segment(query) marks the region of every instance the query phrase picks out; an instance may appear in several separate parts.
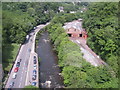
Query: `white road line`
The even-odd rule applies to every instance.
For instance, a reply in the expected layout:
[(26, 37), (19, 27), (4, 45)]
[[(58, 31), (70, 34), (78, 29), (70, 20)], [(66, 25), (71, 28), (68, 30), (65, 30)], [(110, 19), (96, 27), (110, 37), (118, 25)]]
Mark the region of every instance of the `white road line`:
[(19, 88), (21, 86), (21, 82), (20, 81)]
[(22, 76), (20, 80), (21, 82), (22, 80)]
[(79, 43), (81, 43), (77, 40), (75, 40)]

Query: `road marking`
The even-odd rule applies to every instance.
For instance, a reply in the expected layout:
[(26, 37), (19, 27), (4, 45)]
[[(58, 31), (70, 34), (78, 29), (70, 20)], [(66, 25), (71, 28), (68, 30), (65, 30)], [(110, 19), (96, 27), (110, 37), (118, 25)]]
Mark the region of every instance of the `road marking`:
[(75, 40), (79, 43), (81, 43), (77, 40)]
[(23, 70), (22, 73), (23, 75)]
[(20, 88), (21, 84), (21, 82), (19, 85)]
[(20, 80), (21, 82), (22, 80), (22, 76)]

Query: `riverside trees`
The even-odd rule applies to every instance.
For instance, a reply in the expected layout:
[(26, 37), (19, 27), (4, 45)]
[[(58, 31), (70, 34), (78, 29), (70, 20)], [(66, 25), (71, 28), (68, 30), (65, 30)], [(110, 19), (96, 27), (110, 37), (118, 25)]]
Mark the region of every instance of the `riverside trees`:
[[(71, 16), (75, 19), (82, 17), (84, 21), (84, 26), (88, 32), (89, 37), (87, 43), (88, 41), (88, 45), (98, 54), (102, 57), (102, 59), (106, 61), (112, 68), (115, 73), (113, 74), (112, 75), (112, 71), (105, 66), (95, 67), (86, 62), (82, 57), (82, 55), (78, 46), (74, 44), (70, 41), (68, 40), (67, 36), (62, 27), (64, 21), (65, 22), (72, 21), (71, 17), (69, 20), (68, 17), (72, 14), (64, 14), (61, 16), (57, 16), (52, 20), (51, 24), (46, 27), (46, 28), (50, 34), (51, 39), (58, 54), (59, 61), (59, 65), (62, 69), (62, 75), (64, 79), (64, 83), (66, 86), (67, 87), (74, 88), (72, 87), (79, 88), (118, 88), (118, 77), (117, 79), (118, 73), (117, 74), (118, 68), (119, 51), (118, 53), (119, 48), (118, 39), (119, 33), (119, 29), (117, 26), (117, 3), (92, 3), (91, 5), (90, 3), (88, 10), (83, 14), (78, 15), (77, 13)], [(60, 19), (59, 21), (60, 17), (62, 17), (61, 20)]]
[(102, 57), (103, 60), (109, 64), (113, 69), (115, 73), (116, 71), (116, 75), (118, 75), (118, 60), (120, 59), (119, 57), (120, 53), (119, 52), (120, 46), (119, 42), (120, 32), (120, 28), (118, 26), (118, 3), (112, 2), (114, 3), (110, 3), (106, 2), (107, 3), (91, 3), (91, 4), (85, 14), (83, 18), (84, 18), (84, 26), (88, 32), (88, 41), (87, 41), (90, 48), (94, 50), (94, 52), (95, 52)]
[[(43, 24), (50, 20), (51, 20), (51, 24), (48, 25), (45, 29), (49, 32), (51, 40), (54, 45), (54, 47), (57, 52), (59, 60), (59, 65), (62, 71), (62, 75), (64, 79), (64, 83), (66, 87), (75, 88), (117, 88), (118, 86), (117, 72), (118, 68), (117, 60), (119, 59), (119, 43), (118, 41), (120, 33), (119, 34), (119, 29), (117, 26), (117, 7), (116, 3), (96, 3), (90, 4), (88, 10), (84, 13), (67, 14), (61, 13), (56, 16), (52, 19), (56, 12), (58, 12), (56, 8), (58, 8), (59, 4), (57, 3), (4, 3), (3, 6), (3, 46), (5, 46), (7, 42), (8, 43), (22, 43), (26, 35), (32, 28), (38, 24), (43, 23)], [(99, 67), (95, 67), (91, 65), (82, 58), (82, 55), (78, 46), (70, 41), (69, 40), (66, 33), (65, 33), (63, 28), (62, 27), (65, 22), (69, 22), (80, 17), (82, 17), (84, 21), (84, 26), (88, 32), (89, 38), (88, 37), (88, 42), (89, 46), (107, 62), (113, 69), (116, 74), (114, 75), (104, 66)], [(67, 12), (69, 12), (69, 8), (66, 7)], [(79, 7), (75, 7), (71, 10), (74, 10)], [(69, 7), (71, 7), (70, 4)]]

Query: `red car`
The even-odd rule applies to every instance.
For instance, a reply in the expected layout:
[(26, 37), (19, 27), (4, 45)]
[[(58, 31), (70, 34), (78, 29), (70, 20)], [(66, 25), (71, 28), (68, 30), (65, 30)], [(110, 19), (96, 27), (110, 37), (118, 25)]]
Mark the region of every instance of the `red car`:
[(14, 70), (14, 72), (18, 72), (18, 68), (19, 69), (17, 66)]

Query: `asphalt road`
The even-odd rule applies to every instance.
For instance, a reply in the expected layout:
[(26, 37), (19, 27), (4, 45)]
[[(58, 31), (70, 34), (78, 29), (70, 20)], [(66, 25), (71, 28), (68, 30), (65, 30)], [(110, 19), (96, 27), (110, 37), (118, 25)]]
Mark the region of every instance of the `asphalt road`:
[[(46, 25), (41, 25), (37, 26), (37, 29), (33, 30), (35, 31), (30, 33), (30, 35), (29, 33), (30, 37), (25, 43), (25, 44), (22, 45), (19, 53), (17, 57), (14, 65), (10, 74), (7, 82), (5, 88), (9, 88), (11, 82), (14, 82), (14, 86), (11, 88), (24, 88), (26, 80), (27, 73), (28, 67), (30, 67), (31, 65), (30, 63), (30, 66), (28, 66), (28, 65), (30, 58), (31, 52), (34, 51), (34, 47), (33, 49), (34, 45), (34, 41), (33, 40), (35, 37), (34, 33), (39, 31), (39, 30), (45, 26)], [(16, 79), (11, 78), (13, 77), (14, 70), (16, 66), (17, 61), (19, 60), (22, 59), (20, 63), (20, 65), (19, 70), (18, 70)]]

